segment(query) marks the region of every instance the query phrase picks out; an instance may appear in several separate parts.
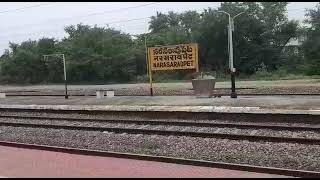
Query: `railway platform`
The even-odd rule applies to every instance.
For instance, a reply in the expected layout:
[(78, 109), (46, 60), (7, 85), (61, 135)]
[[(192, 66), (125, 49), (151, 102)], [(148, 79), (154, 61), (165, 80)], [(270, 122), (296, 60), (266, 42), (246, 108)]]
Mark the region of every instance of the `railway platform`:
[(259, 177), (263, 178), (278, 177), (287, 177), (287, 176), (258, 173), (224, 169), (205, 167), (168, 163), (148, 161), (127, 159), (110, 157), (104, 157), (84, 155), (73, 154), (40, 150), (19, 148), (14, 147), (0, 146), (0, 155), (1, 159), (0, 168), (0, 176), (3, 177), (15, 178), (20, 177), (68, 177), (72, 178), (77, 177), (129, 177), (133, 178), (142, 177), (150, 177), (154, 178), (159, 177), (185, 177), (216, 178), (221, 177), (225, 178), (230, 177), (245, 177), (250, 178)]
[(212, 98), (199, 98), (192, 96), (156, 96), (152, 97), (144, 96), (117, 96), (110, 98), (97, 99), (96, 97), (84, 96), (70, 96), (68, 100), (61, 96), (8, 96), (5, 98), (0, 99), (0, 108), (19, 108), (67, 110), (98, 110), (137, 111), (176, 111), (199, 112), (226, 112), (245, 113), (249, 112), (272, 113), (279, 113), (288, 114), (292, 113), (313, 114), (320, 114), (320, 96), (240, 96), (236, 99), (231, 99), (230, 97)]
[[(5, 112), (3, 115), (15, 113), (16, 118), (20, 119), (16, 114), (29, 112), (36, 113), (48, 113), (55, 109), (61, 116), (65, 111), (66, 115), (72, 111), (76, 113), (95, 114), (87, 111), (110, 111), (101, 113), (110, 118), (116, 117), (122, 120), (135, 115), (139, 118), (154, 116), (158, 118), (164, 117), (168, 119), (177, 117), (181, 118), (185, 117), (196, 118), (207, 117), (206, 115), (217, 114), (226, 119), (237, 116), (237, 120), (249, 117), (254, 119), (263, 116), (263, 121), (268, 120), (272, 121), (289, 120), (295, 120), (295, 122), (305, 121), (306, 116), (311, 122), (320, 115), (320, 103), (319, 96), (243, 96), (233, 99), (229, 97), (213, 98), (198, 98), (190, 96), (156, 96), (152, 97), (130, 96), (119, 96), (99, 99), (95, 97), (79, 96), (70, 96), (68, 100), (60, 96), (10, 96), (0, 99), (0, 108)], [(103, 157), (71, 154), (67, 153), (13, 148), (0, 146), (0, 176), (5, 177), (284, 177), (286, 176), (271, 175), (269, 170), (262, 173), (257, 173), (235, 170), (204, 167), (160, 162), (126, 159), (110, 157)], [(167, 135), (168, 131), (162, 131), (153, 129), (144, 129), (146, 125), (141, 126), (130, 129), (126, 128), (92, 127), (74, 127), (73, 124), (62, 128), (65, 130), (70, 129), (102, 131), (102, 132), (109, 131), (146, 134), (150, 133)], [(240, 140), (257, 138), (272, 142), (283, 142), (285, 138), (278, 136), (270, 136), (256, 134), (256, 130), (247, 135), (231, 134), (227, 136), (231, 139), (236, 138)], [(207, 138), (209, 133), (196, 132), (183, 129), (182, 131), (171, 131), (177, 135), (203, 137), (204, 134)], [(12, 122), (2, 122), (4, 126), (22, 127), (22, 125), (26, 127), (31, 125), (27, 124)], [(210, 133), (210, 137), (221, 137), (221, 133), (215, 131)], [(301, 144), (308, 142), (314, 143), (312, 138), (302, 140), (298, 138)], [(32, 127), (48, 127), (48, 125), (31, 123)], [(297, 142), (296, 133), (294, 137), (288, 136), (286, 140)], [(61, 129), (62, 125), (53, 125), (49, 128)], [(22, 139), (13, 135), (14, 141), (19, 141)], [(115, 123), (116, 119), (108, 119)], [(63, 143), (70, 142), (66, 138)], [(37, 142), (41, 139), (36, 135)], [(49, 137), (45, 142), (52, 141)], [(281, 114), (275, 118), (274, 114)], [(223, 134), (224, 139), (228, 134)], [(88, 147), (85, 144), (83, 148)]]

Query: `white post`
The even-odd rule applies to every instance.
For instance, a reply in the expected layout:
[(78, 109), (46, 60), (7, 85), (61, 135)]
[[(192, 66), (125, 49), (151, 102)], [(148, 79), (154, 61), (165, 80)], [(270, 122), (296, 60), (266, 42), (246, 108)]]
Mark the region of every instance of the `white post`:
[(4, 93), (0, 93), (0, 100), (2, 98), (6, 98), (6, 94)]
[(62, 54), (63, 58), (64, 70), (64, 80), (66, 81), (67, 80), (66, 71), (66, 63), (64, 54)]
[(62, 54), (64, 67), (64, 74), (65, 88), (65, 99), (68, 99), (67, 86), (67, 82), (66, 67), (66, 63), (64, 54)]
[(230, 47), (230, 53), (229, 57), (230, 63), (230, 69), (233, 73), (234, 72), (233, 61), (233, 39), (232, 30), (233, 20), (229, 15), (229, 29), (230, 37), (229, 39), (230, 43), (229, 41)]
[(97, 90), (96, 93), (96, 98), (100, 99), (103, 98), (104, 98), (104, 91), (102, 90)]
[(232, 31), (234, 31), (234, 20), (235, 18), (245, 12), (242, 12), (231, 18), (231, 15), (228, 13), (224, 11), (217, 11), (220, 12), (227, 14), (229, 19), (228, 34), (228, 40), (229, 58), (229, 66), (231, 74), (231, 90), (232, 90), (231, 94), (231, 98), (237, 98), (237, 95), (235, 91), (235, 71), (236, 71), (234, 67), (233, 66), (233, 42)]

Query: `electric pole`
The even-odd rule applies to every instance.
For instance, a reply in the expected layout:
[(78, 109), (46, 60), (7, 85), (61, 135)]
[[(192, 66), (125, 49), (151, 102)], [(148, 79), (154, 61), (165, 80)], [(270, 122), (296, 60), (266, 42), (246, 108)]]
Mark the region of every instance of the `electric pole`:
[(231, 87), (232, 91), (230, 96), (232, 97), (230, 98), (237, 98), (237, 94), (235, 90), (235, 74), (236, 70), (233, 65), (233, 40), (232, 33), (234, 30), (234, 19), (238, 16), (244, 13), (245, 12), (242, 12), (233, 17), (228, 13), (224, 11), (217, 11), (224, 13), (228, 15), (229, 24), (228, 27), (228, 40), (229, 58), (229, 65), (231, 76)]
[(67, 78), (66, 67), (66, 63), (64, 54), (51, 54), (47, 55), (43, 55), (45, 61), (45, 58), (51, 56), (55, 56), (62, 57), (64, 69), (64, 76), (65, 92), (65, 99), (68, 99), (67, 86)]

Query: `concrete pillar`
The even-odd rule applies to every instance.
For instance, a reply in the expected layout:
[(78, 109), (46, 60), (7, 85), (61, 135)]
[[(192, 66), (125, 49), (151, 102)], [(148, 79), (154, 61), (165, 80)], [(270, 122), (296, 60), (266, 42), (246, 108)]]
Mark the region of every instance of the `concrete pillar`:
[(114, 97), (114, 91), (107, 91), (107, 97), (112, 98), (110, 97)]
[(6, 98), (6, 94), (4, 93), (0, 93), (0, 98)]
[(104, 91), (100, 90), (97, 90), (96, 93), (96, 98), (100, 99), (103, 98), (104, 98)]

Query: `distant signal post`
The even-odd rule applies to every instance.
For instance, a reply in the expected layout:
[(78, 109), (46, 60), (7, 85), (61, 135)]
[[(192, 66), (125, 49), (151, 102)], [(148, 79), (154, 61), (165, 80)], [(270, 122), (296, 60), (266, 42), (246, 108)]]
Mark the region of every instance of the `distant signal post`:
[(149, 73), (150, 89), (150, 93), (152, 97), (153, 95), (152, 76), (152, 71), (159, 71), (174, 70), (191, 69), (195, 69), (197, 73), (199, 71), (198, 60), (198, 45), (194, 43), (190, 44), (183, 44), (166, 46), (154, 47), (149, 47), (148, 49)]
[(65, 99), (68, 99), (68, 95), (67, 84), (67, 79), (66, 64), (65, 55), (63, 54), (50, 54), (46, 55), (43, 55), (44, 59), (45, 62), (47, 60), (45, 59), (51, 56), (54, 56), (62, 58), (62, 60), (64, 68), (64, 76), (65, 92)]

